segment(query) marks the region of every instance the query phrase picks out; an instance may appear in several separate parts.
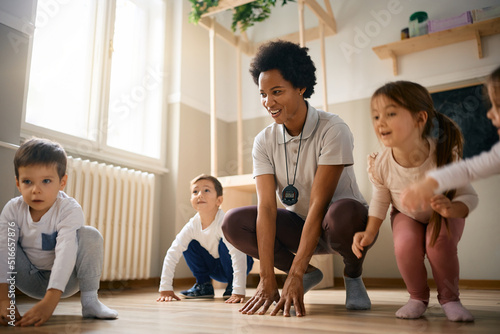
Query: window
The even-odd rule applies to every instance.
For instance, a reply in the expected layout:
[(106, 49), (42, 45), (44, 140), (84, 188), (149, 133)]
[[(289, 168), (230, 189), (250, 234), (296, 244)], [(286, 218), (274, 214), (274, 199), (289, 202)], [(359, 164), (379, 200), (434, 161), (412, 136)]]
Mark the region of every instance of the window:
[(90, 0), (38, 0), (27, 101), (23, 130), (31, 134), (46, 134), (77, 150), (84, 155), (103, 154), (130, 158), (135, 156), (144, 161), (160, 161), (162, 154), (162, 141), (164, 74), (165, 9), (164, 0), (114, 0), (110, 1)]

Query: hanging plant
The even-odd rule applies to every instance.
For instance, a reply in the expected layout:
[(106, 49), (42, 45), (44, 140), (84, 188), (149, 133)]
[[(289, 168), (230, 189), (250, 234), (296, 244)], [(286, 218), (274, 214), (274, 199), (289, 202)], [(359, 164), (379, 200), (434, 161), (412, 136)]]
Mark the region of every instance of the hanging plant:
[[(240, 31), (244, 31), (249, 27), (253, 26), (254, 23), (263, 21), (269, 17), (271, 12), (271, 8), (275, 6), (278, 0), (257, 0), (234, 8), (231, 28), (234, 33), (239, 26)], [(203, 14), (207, 13), (210, 8), (218, 6), (220, 0), (189, 0), (192, 4), (192, 10), (189, 16), (189, 22), (197, 24)], [(282, 6), (286, 5), (289, 2), (293, 2), (296, 0), (282, 0)]]

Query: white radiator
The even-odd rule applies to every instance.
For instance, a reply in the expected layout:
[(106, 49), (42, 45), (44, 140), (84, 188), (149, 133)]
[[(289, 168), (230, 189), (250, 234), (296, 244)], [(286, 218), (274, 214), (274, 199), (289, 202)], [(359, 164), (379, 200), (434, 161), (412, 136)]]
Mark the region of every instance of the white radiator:
[(101, 280), (105, 281), (114, 280), (142, 279), (150, 278), (152, 228), (153, 218), (154, 186), (154, 174), (139, 171), (76, 158), (68, 157), (68, 182), (64, 192), (76, 199), (83, 208), (86, 224), (97, 228), (104, 237), (104, 262)]

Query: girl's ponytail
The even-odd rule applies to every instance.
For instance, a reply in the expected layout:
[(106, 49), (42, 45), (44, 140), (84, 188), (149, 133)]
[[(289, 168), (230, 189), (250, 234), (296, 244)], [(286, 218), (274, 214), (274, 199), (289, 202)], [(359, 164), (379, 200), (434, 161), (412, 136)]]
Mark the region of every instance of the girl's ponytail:
[[(445, 115), (434, 110), (433, 111), (438, 124), (438, 135), (436, 147), (436, 161), (437, 167), (443, 166), (457, 160), (463, 156), (463, 137), (461, 131), (456, 123), (451, 119)], [(448, 220), (435, 211), (433, 211), (429, 222), (433, 225), (433, 229), (431, 237), (430, 245), (433, 246), (438, 238), (441, 228), (441, 223), (443, 219), (449, 232)], [(452, 201), (456, 193), (456, 189), (451, 189), (443, 194)], [(431, 115), (429, 115), (429, 120), (431, 119)]]
[(449, 117), (441, 113), (434, 111), (438, 126), (438, 135), (436, 149), (436, 161), (437, 167), (440, 167), (462, 158), (463, 152), (463, 137), (460, 129), (456, 123)]

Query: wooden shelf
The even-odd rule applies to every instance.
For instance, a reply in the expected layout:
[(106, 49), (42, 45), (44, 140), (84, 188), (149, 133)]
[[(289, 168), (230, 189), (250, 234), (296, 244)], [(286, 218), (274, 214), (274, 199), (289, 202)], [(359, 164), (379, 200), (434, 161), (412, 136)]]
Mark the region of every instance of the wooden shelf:
[(412, 53), (418, 52), (433, 48), (470, 40), (475, 40), (477, 45), (478, 57), (482, 59), (483, 55), (482, 48), (481, 37), (500, 33), (500, 17), (487, 20), (450, 29), (407, 39), (375, 47), (372, 48), (380, 59), (392, 58), (394, 75), (398, 75), (398, 68), (397, 57)]
[(235, 175), (223, 177), (218, 177), (218, 179), (221, 183), (224, 189), (233, 189), (242, 191), (256, 193), (255, 180), (252, 174), (243, 174), (241, 175)]

